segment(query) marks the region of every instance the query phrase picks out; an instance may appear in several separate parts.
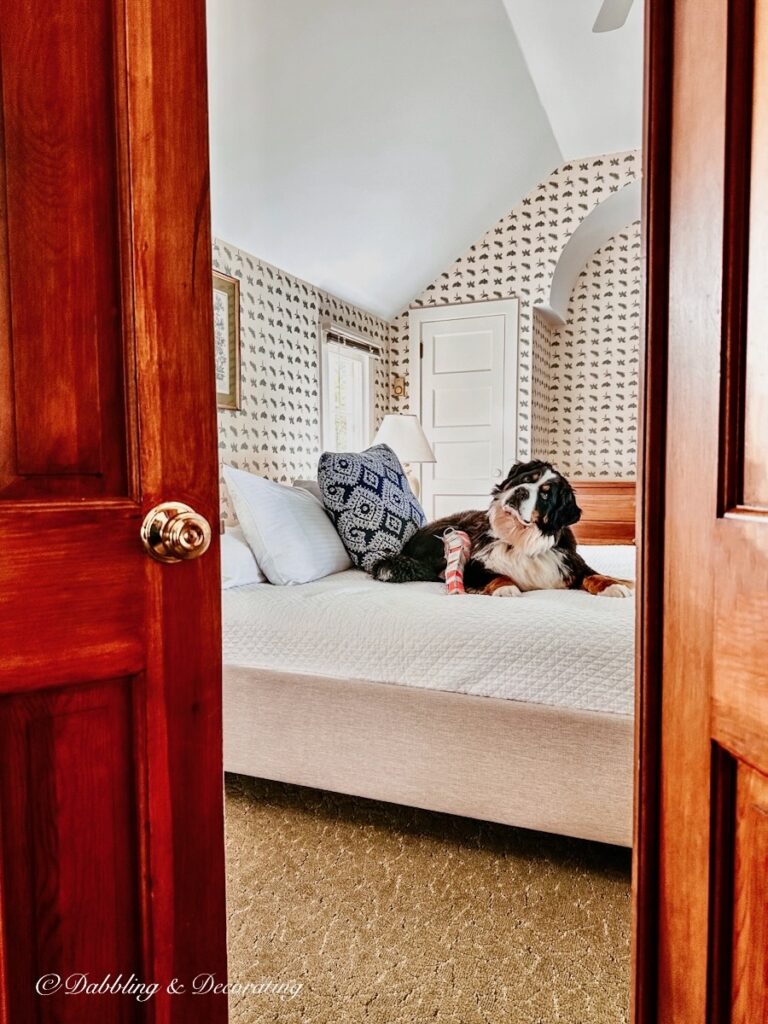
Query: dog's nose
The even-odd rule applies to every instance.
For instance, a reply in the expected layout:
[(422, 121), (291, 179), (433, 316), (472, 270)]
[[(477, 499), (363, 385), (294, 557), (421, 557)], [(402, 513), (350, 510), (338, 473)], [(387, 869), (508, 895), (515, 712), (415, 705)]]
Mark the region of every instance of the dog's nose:
[(518, 487), (513, 492), (508, 500), (508, 504), (517, 510), (523, 502), (529, 498), (529, 490), (525, 487)]

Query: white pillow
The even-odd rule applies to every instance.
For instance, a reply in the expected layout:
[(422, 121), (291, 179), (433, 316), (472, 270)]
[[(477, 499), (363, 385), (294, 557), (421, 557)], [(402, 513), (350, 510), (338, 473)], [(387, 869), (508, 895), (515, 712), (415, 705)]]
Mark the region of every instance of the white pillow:
[(322, 504), (322, 496), (319, 485), (316, 480), (309, 480), (297, 479), (293, 481), (293, 487), (305, 490), (311, 494)]
[(224, 476), (243, 533), (261, 568), (272, 584), (287, 585), (309, 582), (351, 568), (351, 562), (334, 526), (320, 502), (305, 490), (282, 485), (229, 466), (224, 466)]
[(221, 550), (221, 561), (222, 589), (228, 589), (249, 584), (266, 582), (266, 578), (259, 566), (253, 553), (248, 544), (241, 528), (237, 527), (227, 528), (220, 540)]
[(599, 573), (615, 577), (634, 580), (636, 576), (636, 549), (634, 545), (586, 545), (578, 544), (578, 552), (589, 566)]

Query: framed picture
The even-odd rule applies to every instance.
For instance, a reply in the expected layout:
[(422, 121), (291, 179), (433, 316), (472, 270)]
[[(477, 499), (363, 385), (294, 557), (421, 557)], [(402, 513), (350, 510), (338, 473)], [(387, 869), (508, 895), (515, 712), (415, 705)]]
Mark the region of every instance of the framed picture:
[(238, 279), (218, 272), (213, 272), (213, 311), (215, 366), (217, 404), (219, 408), (235, 410), (240, 409), (240, 380), (241, 376), (240, 359), (240, 283)]

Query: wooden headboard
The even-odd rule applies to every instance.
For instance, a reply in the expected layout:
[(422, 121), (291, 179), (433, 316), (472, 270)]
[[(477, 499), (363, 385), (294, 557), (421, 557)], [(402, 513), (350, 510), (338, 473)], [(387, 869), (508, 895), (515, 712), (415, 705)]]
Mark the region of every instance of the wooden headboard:
[(571, 483), (576, 493), (577, 502), (582, 510), (582, 519), (573, 529), (578, 542), (588, 544), (632, 544), (635, 540), (635, 482), (625, 480), (572, 479)]

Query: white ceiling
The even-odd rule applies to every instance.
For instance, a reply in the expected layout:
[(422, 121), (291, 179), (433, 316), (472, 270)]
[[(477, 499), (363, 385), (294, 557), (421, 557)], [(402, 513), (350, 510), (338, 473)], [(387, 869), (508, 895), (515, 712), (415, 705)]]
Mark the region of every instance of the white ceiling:
[(624, 27), (614, 31), (593, 34), (592, 27), (603, 0), (504, 0), (539, 96), (547, 112), (556, 139), (565, 160), (641, 147), (642, 132), (643, 0), (635, 0)]
[(639, 144), (640, 79), (631, 82), (619, 52), (639, 49), (636, 11), (609, 44), (613, 70), (584, 63), (582, 35), (562, 29), (577, 7), (590, 30), (600, 0), (508, 0), (514, 31), (503, 0), (209, 0), (208, 9), (213, 234), (347, 300), (389, 319), (402, 309), (460, 253), (566, 157), (631, 148)]

